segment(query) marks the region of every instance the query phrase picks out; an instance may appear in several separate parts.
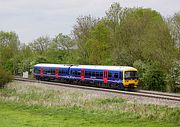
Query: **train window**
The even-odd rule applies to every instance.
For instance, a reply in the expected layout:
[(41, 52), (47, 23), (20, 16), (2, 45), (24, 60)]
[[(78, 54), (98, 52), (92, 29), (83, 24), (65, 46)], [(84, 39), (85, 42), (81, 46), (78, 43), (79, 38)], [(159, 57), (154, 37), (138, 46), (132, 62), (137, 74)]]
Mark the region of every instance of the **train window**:
[(103, 77), (103, 72), (100, 72), (100, 77)]
[(40, 73), (40, 69), (35, 69), (34, 72), (36, 73)]
[(95, 72), (92, 72), (92, 76), (96, 77), (95, 76)]
[(108, 74), (108, 78), (111, 78), (112, 77), (112, 73), (110, 71)]
[(62, 70), (62, 74), (65, 74), (65, 72), (66, 71)]
[(77, 74), (78, 76), (81, 75), (81, 71), (78, 71)]
[(92, 76), (92, 74), (93, 73), (89, 72), (89, 76)]
[(75, 75), (75, 71), (72, 71), (72, 74)]
[(85, 71), (85, 76), (89, 76), (89, 72)]
[(48, 74), (49, 72), (49, 70), (48, 69), (44, 69), (44, 74)]
[(47, 69), (46, 70), (45, 68), (44, 73), (49, 74), (47, 73), (51, 73), (51, 70)]
[(51, 70), (51, 74), (55, 74), (55, 70)]
[(77, 71), (74, 71), (74, 75), (77, 75)]
[(47, 72), (46, 68), (44, 71), (44, 74), (48, 73)]
[(118, 78), (118, 73), (114, 73), (114, 78)]
[(100, 73), (98, 72), (96, 72), (96, 77), (99, 77)]

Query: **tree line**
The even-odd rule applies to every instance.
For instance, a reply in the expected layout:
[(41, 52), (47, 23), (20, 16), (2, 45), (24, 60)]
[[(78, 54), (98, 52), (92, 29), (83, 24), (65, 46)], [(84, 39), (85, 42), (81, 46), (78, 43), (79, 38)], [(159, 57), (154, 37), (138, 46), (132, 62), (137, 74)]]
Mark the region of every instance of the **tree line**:
[(60, 33), (53, 38), (46, 36), (42, 36), (29, 43), (20, 43), (18, 36), (15, 32), (8, 32), (0, 31), (0, 67), (14, 74), (20, 74), (25, 71), (31, 72), (32, 74), (34, 64), (41, 63), (83, 64), (100, 65), (115, 65), (119, 66), (126, 65), (136, 67), (139, 71), (139, 75), (141, 82), (141, 87), (145, 89), (165, 91), (175, 91), (176, 89), (175, 85), (180, 82), (180, 12), (175, 13), (172, 17), (164, 17), (156, 11), (148, 8), (122, 8), (119, 3), (114, 3), (106, 12), (105, 16), (100, 18), (96, 18), (90, 15), (78, 17), (72, 31), (72, 35), (64, 35)]

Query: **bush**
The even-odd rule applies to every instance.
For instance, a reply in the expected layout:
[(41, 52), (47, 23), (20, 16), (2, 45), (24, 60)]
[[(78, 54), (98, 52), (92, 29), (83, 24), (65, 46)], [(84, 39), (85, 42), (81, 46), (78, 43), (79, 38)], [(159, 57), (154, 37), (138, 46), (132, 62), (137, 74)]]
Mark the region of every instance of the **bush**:
[(139, 75), (141, 86), (144, 89), (151, 90), (164, 91), (166, 88), (165, 81), (165, 77), (161, 67), (159, 63), (157, 62), (153, 62), (145, 63), (141, 61), (136, 61), (134, 64), (134, 66), (138, 69), (139, 73)]
[(8, 72), (4, 70), (4, 69), (0, 67), (0, 86), (1, 88), (5, 86), (8, 82), (12, 81), (12, 75)]
[(170, 92), (180, 92), (179, 87), (175, 87), (177, 86), (175, 85), (180, 86), (180, 60), (178, 60), (173, 63), (169, 73), (167, 76), (167, 83), (168, 83), (167, 87), (167, 91)]

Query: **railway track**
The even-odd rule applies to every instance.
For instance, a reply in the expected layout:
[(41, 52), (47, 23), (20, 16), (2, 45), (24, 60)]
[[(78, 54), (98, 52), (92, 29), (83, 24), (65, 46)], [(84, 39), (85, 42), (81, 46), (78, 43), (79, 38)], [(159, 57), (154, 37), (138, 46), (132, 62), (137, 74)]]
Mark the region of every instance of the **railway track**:
[(163, 99), (177, 101), (179, 102), (180, 100), (180, 94), (174, 94), (161, 92), (149, 91), (142, 90), (138, 90), (134, 92), (135, 91), (125, 91), (110, 89), (102, 88), (87, 86), (80, 85), (76, 85), (61, 83), (53, 82), (49, 82), (43, 81), (33, 80), (17, 77), (15, 77), (14, 80), (29, 82), (42, 83), (46, 84), (51, 85), (61, 86), (74, 88), (85, 89), (90, 90), (101, 91), (120, 94), (126, 94), (128, 95), (139, 96), (152, 98)]

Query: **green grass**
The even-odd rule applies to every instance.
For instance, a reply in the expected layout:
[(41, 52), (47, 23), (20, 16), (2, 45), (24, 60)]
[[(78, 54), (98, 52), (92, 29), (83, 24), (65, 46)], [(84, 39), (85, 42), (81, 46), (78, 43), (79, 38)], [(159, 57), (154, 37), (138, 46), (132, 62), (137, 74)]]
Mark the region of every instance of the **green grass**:
[(137, 127), (141, 126), (148, 127), (173, 127), (178, 126), (178, 124), (173, 122), (171, 122), (159, 121), (161, 122), (142, 119), (140, 119), (136, 116), (127, 114), (117, 114), (112, 112), (92, 111), (87, 111), (77, 107), (67, 108), (50, 108), (39, 106), (29, 106), (17, 104), (0, 102), (0, 126), (5, 127), (16, 127), (37, 126), (45, 126), (50, 127), (48, 126), (76, 127), (84, 127), (88, 126), (99, 127), (117, 127), (121, 126), (132, 127)]
[(89, 126), (98, 127), (120, 127), (118, 126), (127, 127), (137, 127), (141, 126), (146, 127), (173, 127), (180, 126), (180, 109), (163, 106), (139, 104), (135, 102), (129, 104), (128, 101), (119, 97), (110, 96), (106, 94), (98, 94), (90, 92), (90, 93), (81, 90), (67, 89), (59, 89), (47, 86), (40, 86), (28, 84), (24, 84), (21, 82), (15, 82), (10, 84), (9, 83), (8, 87), (0, 90), (0, 127), (17, 127), (30, 126), (55, 127), (53, 126), (62, 127), (85, 127)]

